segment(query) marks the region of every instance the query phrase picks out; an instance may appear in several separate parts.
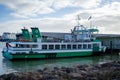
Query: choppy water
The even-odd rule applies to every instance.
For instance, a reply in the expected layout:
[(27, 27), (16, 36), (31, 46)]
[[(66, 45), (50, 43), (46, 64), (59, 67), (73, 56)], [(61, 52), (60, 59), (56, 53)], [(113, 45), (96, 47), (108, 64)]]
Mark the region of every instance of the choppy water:
[(106, 62), (112, 60), (120, 60), (120, 55), (116, 55), (115, 53), (115, 55), (111, 55), (97, 56), (84, 57), (76, 58), (59, 59), (49, 60), (31, 60), (27, 61), (29, 60), (15, 61), (10, 61), (2, 57), (2, 55), (1, 51), (3, 47), (5, 44), (5, 43), (0, 42), (0, 54), (1, 52), (0, 57), (0, 75), (7, 73), (15, 72), (20, 71), (31, 71), (44, 68), (45, 67), (52, 68), (58, 66), (56, 67), (67, 66), (72, 66), (80, 64), (95, 64), (103, 62)]

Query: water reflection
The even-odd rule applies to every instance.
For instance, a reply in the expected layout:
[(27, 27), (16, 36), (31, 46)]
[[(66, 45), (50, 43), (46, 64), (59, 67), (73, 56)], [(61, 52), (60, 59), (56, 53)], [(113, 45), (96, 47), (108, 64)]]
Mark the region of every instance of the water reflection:
[(52, 68), (56, 66), (58, 67), (65, 66), (72, 66), (80, 64), (82, 65), (83, 64), (96, 64), (100, 62), (106, 62), (112, 60), (120, 60), (120, 56), (118, 55), (105, 55), (103, 56), (98, 56), (84, 57), (74, 58), (60, 59), (44, 60), (26, 60), (22, 61), (24, 60), (20, 61), (10, 61), (6, 59), (2, 59), (2, 63), (3, 73), (6, 73), (20, 71), (31, 71), (44, 68), (45, 67)]
[(9, 70), (8, 71), (12, 69), (12, 71), (26, 71), (24, 70), (28, 71), (26, 70), (32, 70), (41, 69), (45, 67), (47, 67), (51, 68), (57, 66), (57, 67), (66, 66), (72, 66), (78, 64), (92, 64), (93, 62), (93, 57), (86, 57), (82, 58), (74, 58), (60, 59), (45, 60), (31, 60), (27, 61), (29, 60), (25, 60), (23, 61), (24, 60), (20, 61), (10, 61), (6, 59), (3, 59), (2, 62), (4, 64), (1, 64), (5, 66), (3, 67)]

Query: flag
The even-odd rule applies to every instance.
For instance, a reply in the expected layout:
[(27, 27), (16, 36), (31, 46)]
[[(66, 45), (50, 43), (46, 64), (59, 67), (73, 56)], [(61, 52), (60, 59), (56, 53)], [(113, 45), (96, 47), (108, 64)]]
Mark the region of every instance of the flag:
[(93, 17), (91, 16), (87, 19), (89, 20)]

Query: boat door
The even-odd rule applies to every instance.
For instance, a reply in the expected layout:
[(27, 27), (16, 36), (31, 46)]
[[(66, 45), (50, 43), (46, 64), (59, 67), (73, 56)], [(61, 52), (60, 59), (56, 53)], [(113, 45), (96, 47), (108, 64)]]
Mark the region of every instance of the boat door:
[(100, 49), (99, 44), (99, 43), (93, 43), (93, 52), (99, 52), (99, 47)]

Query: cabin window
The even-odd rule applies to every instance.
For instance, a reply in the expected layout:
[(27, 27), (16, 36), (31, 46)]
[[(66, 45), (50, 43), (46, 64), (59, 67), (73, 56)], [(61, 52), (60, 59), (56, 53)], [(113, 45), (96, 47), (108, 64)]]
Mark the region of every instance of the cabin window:
[(77, 49), (77, 45), (75, 43), (73, 46), (73, 49)]
[(80, 43), (78, 46), (78, 49), (82, 49), (82, 45)]
[(45, 49), (43, 50), (47, 49), (47, 45), (42, 45), (42, 49)]
[(85, 44), (83, 44), (83, 49), (86, 49), (87, 47), (87, 45)]
[(19, 46), (17, 43), (16, 45), (17, 49)]
[(54, 45), (49, 45), (49, 49), (54, 49)]
[(28, 45), (25, 46), (28, 48), (30, 48), (30, 46)]
[(23, 48), (27, 48), (27, 45), (23, 45)]
[(60, 45), (55, 45), (55, 49), (60, 49)]
[(61, 45), (61, 49), (66, 49), (66, 45)]
[(88, 44), (88, 49), (91, 49), (91, 44)]
[(21, 45), (20, 44), (16, 44), (16, 48), (21, 48)]
[(37, 48), (37, 45), (32, 45), (32, 48)]
[(20, 48), (24, 48), (24, 45), (20, 45)]
[(71, 45), (69, 43), (67, 46), (67, 49), (71, 49)]
[(32, 47), (34, 46), (30, 45), (29, 44), (30, 48), (34, 48)]

